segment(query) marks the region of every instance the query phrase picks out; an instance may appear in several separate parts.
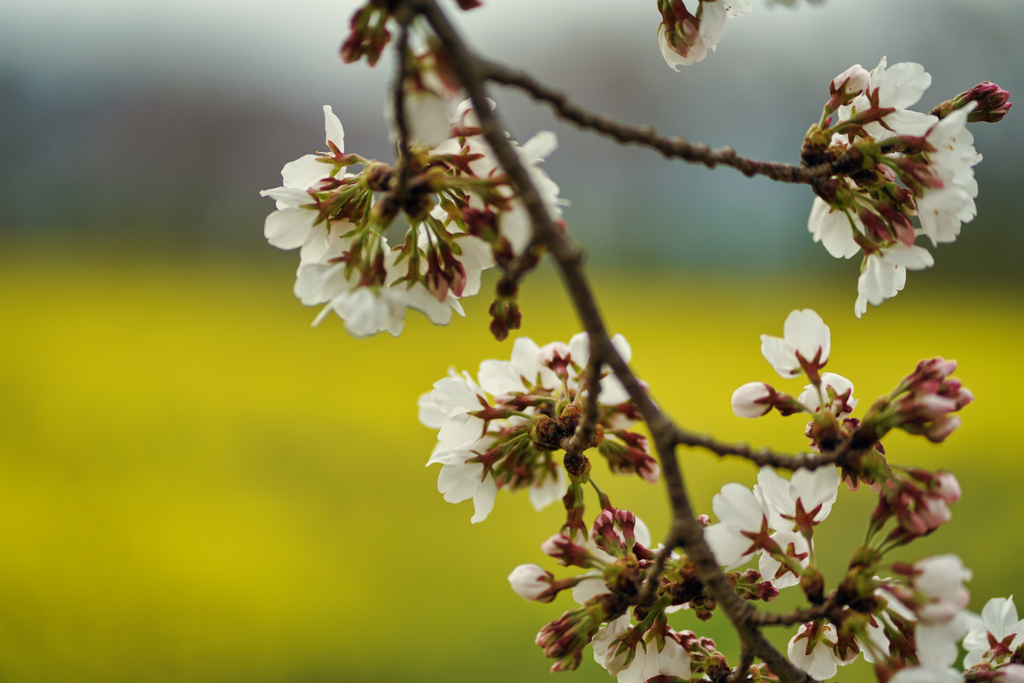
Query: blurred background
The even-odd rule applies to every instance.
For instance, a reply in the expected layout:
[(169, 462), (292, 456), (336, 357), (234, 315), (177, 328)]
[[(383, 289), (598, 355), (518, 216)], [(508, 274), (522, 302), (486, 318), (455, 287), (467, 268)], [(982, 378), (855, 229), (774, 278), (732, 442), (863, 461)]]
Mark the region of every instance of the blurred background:
[[(467, 301), (467, 318), (436, 329), (413, 311), (400, 338), (352, 339), (335, 317), (311, 330), (313, 313), (290, 294), (297, 257), (266, 246), (261, 223), (272, 207), (257, 191), (279, 184), (282, 164), (323, 145), (321, 104), (331, 104), (345, 126), (347, 150), (391, 161), (382, 114), (391, 64), (343, 66), (336, 56), (355, 2), (300, 0), (284, 5), (265, 1), (6, 0), (0, 18), (0, 681), (547, 681), (552, 676), (532, 636), (571, 604), (528, 605), (509, 590), (504, 576), (519, 563), (545, 561), (537, 546), (561, 524), (557, 508), (535, 514), (524, 497), (502, 493), (488, 521), (470, 526), (471, 504), (449, 505), (436, 492), (437, 467), (423, 468), (437, 434), (417, 424), (415, 400), (452, 366), (473, 371), (481, 359), (509, 356), (486, 332), (487, 295)], [(557, 132), (561, 146), (544, 165), (572, 204), (565, 219), (590, 253), (589, 268), (610, 326), (633, 342), (635, 366), (661, 404), (687, 427), (793, 451), (803, 448), (802, 424), (777, 417), (747, 422), (732, 417), (728, 396), (743, 381), (779, 379), (759, 355), (759, 333), (779, 334), (788, 311), (813, 306), (833, 329), (832, 369), (852, 379), (863, 402), (885, 393), (924, 356), (960, 359), (960, 377), (977, 396), (960, 429), (942, 448), (893, 434), (885, 443), (893, 462), (956, 471), (965, 490), (951, 523), (904, 554), (905, 559), (957, 551), (974, 570), (972, 610), (1020, 588), (1023, 454), (1018, 441), (1024, 239), (1019, 208), (1024, 127), (1015, 109), (1001, 124), (977, 124), (979, 215), (955, 244), (935, 249), (936, 267), (909, 276), (906, 291), (858, 321), (852, 315), (858, 263), (835, 261), (806, 234), (810, 190), (672, 162), (574, 131), (515, 93), (494, 90), (500, 112), (520, 142), (546, 128)], [(935, 79), (919, 107), (924, 110), (986, 79), (1024, 93), (1021, 0), (837, 0), (772, 7), (758, 0), (752, 13), (730, 23), (717, 53), (677, 74), (666, 67), (657, 49), (655, 2), (487, 0), (483, 8), (456, 17), (475, 45), (611, 115), (757, 158), (796, 162), (803, 133), (819, 116), (830, 78), (854, 63), (920, 61)], [(571, 337), (578, 325), (552, 271), (544, 269), (523, 287), (523, 333), (542, 343)], [(844, 489), (818, 540), (827, 576), (835, 581), (862, 535), (873, 496)], [(680, 452), (696, 508), (709, 512), (711, 496), (727, 481), (754, 482), (754, 468), (696, 452)], [(658, 538), (667, 531), (668, 509), (660, 488), (603, 473), (598, 478), (617, 504), (637, 511)], [(674, 627), (700, 629), (733, 656), (736, 644), (719, 617), (703, 625), (679, 612)], [(573, 680), (609, 680), (588, 656)], [(859, 664), (839, 675), (866, 681)], [(790, 608), (796, 596), (783, 596), (772, 608)]]

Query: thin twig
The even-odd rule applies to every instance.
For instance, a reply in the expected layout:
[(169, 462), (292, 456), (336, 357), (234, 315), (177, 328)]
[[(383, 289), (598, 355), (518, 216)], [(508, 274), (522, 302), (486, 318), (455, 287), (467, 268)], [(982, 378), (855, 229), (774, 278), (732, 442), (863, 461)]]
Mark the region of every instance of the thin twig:
[(699, 577), (733, 624), (744, 646), (768, 664), (782, 683), (806, 683), (813, 679), (789, 662), (764, 636), (750, 618), (753, 609), (736, 593), (727, 577), (723, 573), (703, 537), (703, 527), (694, 517), (674, 450), (671, 424), (661, 413), (612, 344), (586, 277), (583, 273), (581, 254), (555, 226), (527, 170), (505, 137), (502, 126), (489, 105), (478, 59), (471, 53), (434, 0), (408, 0), (427, 17), (447, 53), (452, 67), (468, 93), (481, 124), (481, 131), (528, 211), (533, 228), (533, 239), (545, 243), (557, 261), (561, 275), (582, 324), (589, 334), (592, 354), (606, 359), (640, 410), (650, 429), (661, 460), (679, 538), (697, 567)]
[(394, 183), (391, 195), (394, 200), (403, 201), (407, 193), (411, 175), (408, 119), (405, 104), (405, 83), (408, 77), (408, 66), (406, 58), (409, 38), (409, 25), (414, 15), (406, 6), (398, 10), (395, 15), (400, 27), (396, 47), (396, 73), (392, 91), (394, 123), (397, 131), (398, 158), (396, 163)]
[(842, 450), (823, 454), (805, 453), (795, 456), (779, 453), (768, 448), (754, 449), (745, 444), (731, 444), (718, 441), (709, 436), (693, 434), (677, 427), (674, 431), (674, 439), (677, 444), (703, 448), (721, 457), (730, 456), (737, 456), (750, 461), (759, 466), (771, 466), (787, 470), (808, 469), (812, 470), (825, 465), (835, 465), (846, 452)]
[(760, 626), (789, 626), (813, 621), (826, 617), (838, 617), (843, 608), (842, 602), (838, 600), (836, 592), (832, 592), (821, 605), (815, 605), (808, 608), (798, 608), (789, 613), (777, 614), (759, 612), (751, 616), (752, 620)]
[(482, 62), (481, 67), (486, 78), (495, 82), (521, 89), (536, 100), (548, 103), (558, 116), (575, 124), (582, 129), (596, 132), (624, 144), (634, 144), (654, 149), (667, 158), (677, 158), (693, 163), (699, 163), (711, 168), (720, 165), (732, 167), (747, 176), (762, 175), (780, 182), (810, 184), (814, 179), (849, 173), (860, 168), (860, 160), (853, 151), (831, 162), (809, 167), (773, 162), (758, 161), (739, 156), (731, 147), (712, 149), (703, 143), (692, 143), (681, 137), (669, 137), (659, 134), (652, 126), (632, 126), (593, 112), (569, 100), (566, 94), (540, 82), (528, 74), (491, 62)]
[(568, 453), (581, 453), (591, 446), (596, 432), (596, 427), (599, 416), (599, 394), (601, 390), (600, 381), (601, 370), (603, 363), (603, 356), (592, 352), (589, 361), (586, 377), (586, 386), (587, 394), (585, 400), (582, 418), (570, 440), (565, 444), (564, 449)]

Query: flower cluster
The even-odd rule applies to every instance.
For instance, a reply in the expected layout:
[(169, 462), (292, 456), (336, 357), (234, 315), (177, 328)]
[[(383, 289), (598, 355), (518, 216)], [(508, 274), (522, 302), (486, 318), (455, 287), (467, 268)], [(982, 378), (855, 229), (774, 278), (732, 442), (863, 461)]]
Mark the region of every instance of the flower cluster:
[[(813, 547), (813, 529), (828, 516), (836, 499), (840, 478), (834, 467), (823, 467), (813, 471), (803, 469), (796, 472), (791, 480), (784, 479), (769, 467), (763, 467), (758, 475), (758, 483), (753, 490), (736, 483), (726, 484), (713, 499), (713, 510), (719, 521), (705, 528), (705, 537), (719, 564), (732, 569), (744, 565), (760, 553), (759, 572), (779, 590), (800, 584), (809, 565)], [(807, 574), (805, 590), (820, 592), (818, 577), (812, 572)]]
[[(965, 94), (938, 111), (941, 117), (911, 110), (931, 83), (931, 76), (917, 63), (900, 63), (888, 66), (884, 57), (871, 73), (857, 64), (833, 79), (821, 121), (808, 132), (802, 155), (804, 165), (814, 165), (846, 158), (852, 174), (820, 180), (814, 184), (816, 196), (807, 227), (835, 258), (849, 258), (864, 252), (854, 313), (860, 318), (869, 303), (878, 305), (897, 294), (905, 285), (906, 271), (932, 267), (933, 256), (914, 241), (923, 234), (935, 245), (956, 241), (962, 225), (976, 216), (975, 198), (979, 192), (972, 168), (982, 160), (965, 125), (970, 120), (998, 120), (1007, 106), (1005, 98), (987, 88), (972, 95)], [(988, 117), (970, 119), (982, 101)]]
[[(856, 439), (874, 443), (894, 428), (926, 436), (930, 441), (941, 442), (960, 425), (960, 418), (953, 414), (973, 401), (973, 394), (950, 375), (956, 368), (956, 362), (938, 358), (921, 361), (913, 373), (904, 378), (888, 396), (878, 399), (860, 420), (851, 416), (859, 401), (853, 396), (854, 386), (850, 380), (835, 373), (821, 371), (829, 361), (831, 346), (830, 329), (815, 311), (807, 310), (791, 312), (785, 321), (783, 338), (762, 335), (762, 354), (781, 377), (788, 378), (805, 375), (810, 382), (797, 397), (777, 391), (773, 386), (762, 382), (747, 383), (735, 390), (731, 400), (734, 413), (739, 417), (756, 418), (775, 410), (786, 416), (804, 412), (812, 418), (805, 431), (815, 451), (834, 450), (838, 444)], [(878, 443), (879, 455), (885, 451)]]
[[(515, 341), (510, 361), (488, 360), (481, 363), (476, 382), (468, 373), (455, 374), (436, 382), (433, 390), (419, 398), (419, 419), (424, 425), (439, 430), (438, 443), (427, 464), (442, 464), (437, 487), (447, 501), (455, 503), (472, 498), (475, 506), (474, 523), (484, 520), (492, 509), (498, 489), (528, 489), (531, 503), (539, 510), (567, 495), (566, 472), (553, 456), (573, 437), (582, 417), (584, 400), (589, 391), (586, 372), (590, 361), (589, 337), (585, 333), (574, 336), (569, 343), (555, 342), (541, 347), (525, 336)], [(599, 413), (593, 443), (615, 473), (636, 474), (654, 484), (661, 473), (644, 436), (631, 430), (639, 418), (622, 385), (612, 372), (603, 373), (598, 393)], [(569, 472), (574, 491), (588, 480), (589, 464), (582, 470)], [(566, 503), (570, 516), (567, 528), (580, 528), (582, 509)], [(624, 359), (631, 357), (628, 343), (619, 335), (612, 342)]]
[[(282, 186), (262, 192), (278, 204), (265, 223), (265, 236), (274, 247), (301, 250), (294, 291), (304, 305), (324, 305), (314, 324), (333, 311), (345, 321), (347, 331), (361, 337), (387, 330), (392, 336), (401, 333), (407, 308), (421, 310), (434, 324), (448, 324), (453, 312), (464, 315), (460, 299), (479, 293), (482, 270), (505, 263), (529, 246), (531, 229), (525, 208), (512, 190), (479, 132), (479, 125), (468, 101), (456, 106), (453, 118), (447, 117), (447, 104), (425, 85), (418, 99), (411, 93), (409, 122), (413, 137), (412, 174), (403, 197), (396, 197), (396, 171), (385, 164), (345, 153), (343, 127), (328, 105), (324, 107), (328, 152), (306, 155), (284, 166)], [(553, 217), (562, 216), (558, 188), (538, 165), (557, 146), (553, 133), (541, 133), (517, 149), (541, 188)], [(519, 324), (514, 291), (504, 292), (494, 328), (501, 339)], [(410, 225), (402, 245), (391, 247), (383, 234), (401, 211)], [(410, 82), (427, 83), (427, 74), (440, 72), (435, 54), (433, 61), (411, 60), (428, 65)], [(443, 121), (444, 139), (432, 146), (423, 140), (436, 136), (439, 116)], [(355, 165), (363, 165), (359, 174), (345, 172)]]
[[(580, 663), (587, 643), (592, 645), (595, 660), (622, 683), (638, 683), (728, 673), (728, 664), (711, 639), (699, 637), (691, 631), (677, 631), (668, 624), (668, 615), (683, 609), (693, 608), (701, 619), (710, 618), (716, 602), (707, 598), (694, 566), (685, 555), (672, 554), (667, 561), (657, 593), (649, 602), (640, 603), (642, 581), (653, 564), (657, 548), (652, 548), (650, 534), (645, 525), (629, 511), (607, 505), (596, 518), (585, 541), (583, 532), (573, 538), (561, 532), (542, 543), (541, 550), (564, 566), (577, 566), (590, 571), (560, 580), (536, 565), (520, 565), (507, 577), (513, 590), (526, 600), (552, 602), (560, 591), (571, 589), (573, 599), (580, 604), (543, 628), (535, 639), (547, 657), (556, 660), (552, 671), (575, 669)], [(754, 570), (728, 574), (739, 592), (748, 600), (772, 600), (779, 593)]]
[[(667, 65), (677, 72), (679, 66), (687, 66), (701, 61), (706, 57), (708, 49), (715, 51), (729, 19), (739, 17), (753, 9), (748, 0), (698, 0), (696, 12), (691, 13), (682, 0), (658, 0), (658, 7), (663, 20), (658, 29), (658, 42)], [(694, 0), (689, 0), (692, 8)]]

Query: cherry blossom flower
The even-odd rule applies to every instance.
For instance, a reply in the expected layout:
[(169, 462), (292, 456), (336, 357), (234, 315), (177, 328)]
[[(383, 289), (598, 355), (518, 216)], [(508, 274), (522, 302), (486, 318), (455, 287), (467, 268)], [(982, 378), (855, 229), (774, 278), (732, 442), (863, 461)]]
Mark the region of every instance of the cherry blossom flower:
[(822, 398), (824, 395), (826, 408), (838, 419), (850, 415), (859, 401), (852, 397), (854, 388), (853, 383), (849, 380), (835, 373), (822, 373), (821, 378), (821, 391), (812, 384), (806, 386), (804, 391), (799, 395), (797, 400), (813, 412), (819, 411), (822, 406)]
[[(865, 91), (878, 91), (878, 104), (880, 108), (894, 110), (885, 114), (881, 121), (870, 122), (864, 125), (866, 133), (880, 141), (899, 135), (923, 135), (937, 119), (933, 116), (910, 110), (921, 98), (925, 90), (931, 85), (932, 79), (921, 64), (905, 62), (888, 66), (887, 58), (883, 56), (877, 66), (870, 72)], [(853, 112), (863, 112), (870, 109), (871, 105), (866, 94), (861, 94), (853, 100), (851, 104), (840, 108), (839, 115), (841, 120), (849, 119)]]
[(788, 655), (791, 662), (814, 678), (820, 680), (826, 680), (836, 675), (838, 666), (848, 664), (854, 660), (842, 660), (835, 652), (834, 648), (838, 639), (835, 627), (830, 623), (822, 628), (818, 625), (812, 623), (803, 625), (796, 635), (790, 641), (788, 647)]
[(810, 309), (792, 311), (786, 318), (783, 338), (761, 335), (761, 351), (765, 358), (783, 378), (795, 377), (802, 373), (805, 365), (817, 369), (825, 366), (828, 360), (830, 351), (830, 330), (817, 313)]
[(815, 242), (821, 242), (832, 257), (849, 259), (860, 252), (860, 246), (854, 238), (854, 231), (864, 234), (865, 230), (859, 218), (854, 214), (831, 206), (819, 197), (815, 197), (808, 222), (808, 230), (812, 235)]
[[(801, 568), (805, 568), (809, 565), (811, 544), (803, 535), (797, 532), (786, 530), (774, 532), (770, 537), (789, 557), (803, 559), (797, 559), (797, 563)], [(758, 571), (764, 579), (770, 581), (773, 587), (780, 590), (798, 585), (801, 578), (790, 569), (780, 573), (783, 564), (769, 553), (763, 552), (759, 558)]]
[(763, 499), (748, 488), (738, 483), (729, 483), (722, 487), (721, 491), (713, 496), (712, 507), (719, 522), (708, 526), (704, 530), (704, 537), (719, 564), (727, 567), (727, 571), (742, 565), (751, 559), (761, 548), (757, 542), (751, 540), (751, 535), (757, 536), (767, 529), (768, 508)]
[(971, 668), (985, 659), (990, 658), (1000, 661), (1006, 658), (1014, 652), (1024, 643), (1024, 620), (1019, 620), (1017, 611), (1012, 596), (1008, 598), (996, 598), (989, 600), (982, 611), (980, 624), (976, 624), (967, 634), (963, 642), (964, 648), (968, 651), (963, 663), (965, 668)]
[(438, 462), (443, 464), (438, 480), (438, 490), (447, 502), (455, 504), (472, 498), (474, 505), (474, 514), (470, 520), (474, 524), (485, 520), (493, 508), (498, 488), (494, 478), (487, 473), (482, 462), (470, 462), (480, 456), (477, 452), (463, 450), (453, 450), (432, 457), (428, 465)]
[[(332, 164), (326, 163), (327, 155), (318, 153), (305, 155), (285, 165), (282, 170), (283, 187), (297, 189), (304, 191), (314, 185), (318, 180), (334, 175)], [(331, 105), (324, 105), (326, 143), (331, 152), (344, 153), (344, 130), (339, 118), (334, 114)]]
[(960, 558), (952, 553), (924, 559), (915, 563), (915, 568), (920, 572), (912, 581), (915, 588), (932, 598), (932, 602), (919, 612), (919, 619), (924, 620), (940, 620), (949, 619), (965, 607), (969, 600), (969, 594), (962, 582), (972, 579), (972, 572), (964, 566)]
[(658, 30), (659, 46), (663, 57), (670, 68), (677, 72), (679, 66), (687, 66), (701, 61), (706, 57), (708, 49), (714, 52), (725, 30), (728, 19), (736, 18), (750, 11), (752, 7), (747, 0), (700, 0), (699, 9), (694, 13), (690, 12), (682, 0), (664, 3), (662, 10), (663, 21)]
[(866, 312), (868, 303), (878, 306), (886, 299), (894, 297), (905, 286), (907, 270), (919, 270), (931, 267), (934, 263), (934, 259), (926, 249), (916, 246), (909, 246), (901, 242), (897, 242), (891, 246), (881, 248), (879, 253), (867, 255), (858, 280), (858, 296), (855, 303), (855, 314), (858, 319)]
[(807, 529), (822, 522), (829, 514), (837, 496), (840, 479), (837, 469), (831, 466), (823, 466), (814, 470), (798, 469), (793, 475), (791, 480), (786, 480), (769, 467), (762, 467), (758, 475), (758, 485), (760, 493), (765, 501), (769, 514), (769, 522), (773, 529), (790, 530), (796, 526), (802, 530)]
[[(479, 130), (479, 120), (472, 108), (472, 101), (466, 100), (457, 107), (452, 123), (453, 136), (444, 141), (431, 151), (432, 156), (453, 155), (463, 155), (477, 157), (467, 163), (469, 171), (478, 179), (486, 179), (503, 174), (497, 159)], [(559, 187), (539, 165), (557, 148), (557, 138), (553, 132), (543, 131), (535, 135), (523, 145), (512, 144), (525, 167), (553, 221), (562, 219), (562, 209), (568, 202), (559, 196)], [(532, 229), (528, 211), (522, 201), (514, 197), (512, 190), (507, 185), (501, 187), (502, 194), (510, 200), (508, 209), (500, 212), (498, 219), (501, 234), (508, 240), (514, 252), (521, 253), (529, 243), (532, 235)], [(475, 208), (483, 208), (474, 196), (469, 203)], [(466, 135), (467, 130), (473, 133)]]
[(955, 241), (960, 232), (961, 224), (972, 220), (976, 214), (975, 198), (979, 192), (973, 169), (982, 159), (973, 146), (973, 136), (965, 125), (976, 104), (972, 103), (953, 112), (933, 125), (926, 135), (926, 141), (934, 150), (926, 153), (935, 173), (941, 181), (941, 187), (927, 188), (917, 202), (918, 215), (924, 232), (935, 245)]
[(636, 645), (635, 650), (625, 649), (620, 650), (620, 638), (631, 630), (628, 613), (600, 628), (592, 640), (595, 661), (617, 678), (618, 683), (643, 683), (659, 676), (675, 677), (687, 679), (691, 676), (690, 657), (681, 642), (683, 636), (669, 629), (665, 630), (662, 650), (658, 650), (658, 641), (649, 634)]

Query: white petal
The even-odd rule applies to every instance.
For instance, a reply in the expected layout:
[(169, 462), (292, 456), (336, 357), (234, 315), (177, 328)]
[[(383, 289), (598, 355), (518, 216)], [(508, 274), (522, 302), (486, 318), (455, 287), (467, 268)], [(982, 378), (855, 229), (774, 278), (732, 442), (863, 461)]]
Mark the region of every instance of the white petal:
[(493, 508), (497, 492), (497, 486), (493, 476), (487, 476), (477, 489), (473, 496), (474, 508), (474, 514), (471, 519), (471, 523), (475, 524), (485, 520)]
[(333, 167), (329, 164), (317, 160), (323, 158), (313, 154), (309, 154), (286, 164), (282, 170), (282, 182), (285, 187), (305, 190), (319, 180), (329, 176)]

